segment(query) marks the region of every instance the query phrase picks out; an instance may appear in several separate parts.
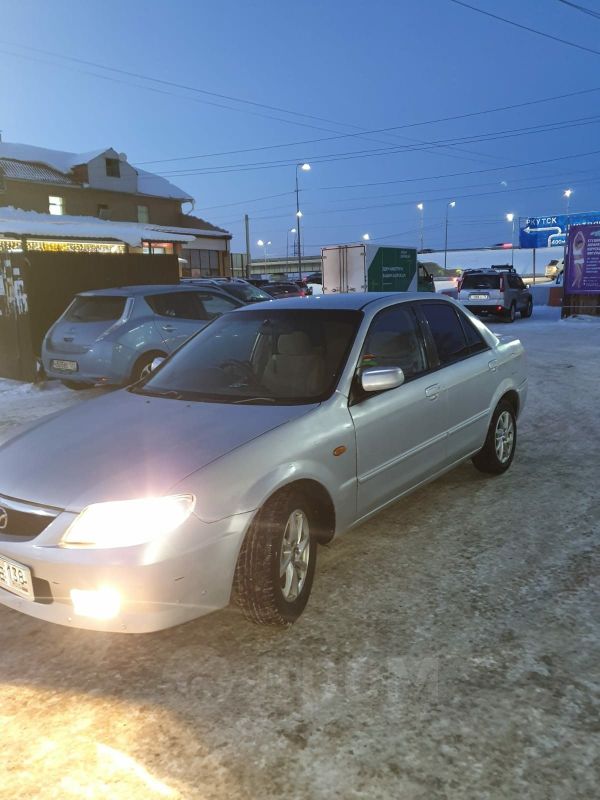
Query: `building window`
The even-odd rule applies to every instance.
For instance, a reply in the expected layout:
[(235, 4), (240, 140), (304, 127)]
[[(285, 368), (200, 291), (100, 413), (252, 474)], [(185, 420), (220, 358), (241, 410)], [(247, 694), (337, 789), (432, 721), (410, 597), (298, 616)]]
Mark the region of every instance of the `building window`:
[(97, 204), (97, 216), (102, 219), (108, 219), (110, 215), (109, 210), (109, 206), (106, 204)]
[(139, 223), (149, 223), (149, 210), (148, 206), (144, 205), (137, 205), (137, 218)]
[(106, 172), (106, 176), (113, 177), (120, 178), (120, 164), (119, 159), (111, 158), (105, 158)]
[(59, 196), (49, 196), (49, 213), (52, 215), (64, 215), (64, 198)]

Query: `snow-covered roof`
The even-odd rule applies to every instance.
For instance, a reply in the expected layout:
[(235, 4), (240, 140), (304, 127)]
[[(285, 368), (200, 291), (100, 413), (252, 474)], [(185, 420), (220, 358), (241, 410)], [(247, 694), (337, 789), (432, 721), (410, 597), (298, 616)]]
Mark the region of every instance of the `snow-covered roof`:
[(168, 227), (142, 223), (109, 221), (93, 217), (44, 214), (32, 211), (26, 211), (12, 207), (0, 207), (0, 235), (9, 236), (40, 236), (56, 238), (110, 240), (120, 241), (135, 247), (141, 246), (143, 241), (191, 242), (195, 240), (194, 234), (171, 231)]
[[(25, 144), (0, 141), (0, 157), (17, 161), (45, 165), (67, 176), (77, 166), (87, 164), (106, 153), (115, 153), (112, 147), (105, 148), (84, 153), (76, 153), (51, 149)], [(140, 194), (144, 194), (187, 201), (193, 201), (192, 197), (184, 191), (162, 177), (140, 169), (134, 168), (138, 176), (138, 189)]]
[(73, 185), (74, 182), (62, 173), (46, 165), (18, 161), (12, 159), (0, 158), (0, 174), (9, 179), (32, 181), (57, 185)]

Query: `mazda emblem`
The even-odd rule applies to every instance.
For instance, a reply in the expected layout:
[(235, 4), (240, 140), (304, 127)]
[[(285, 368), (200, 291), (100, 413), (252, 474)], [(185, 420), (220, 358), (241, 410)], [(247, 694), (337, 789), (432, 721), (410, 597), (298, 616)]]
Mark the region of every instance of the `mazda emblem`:
[(7, 528), (8, 522), (8, 513), (5, 508), (1, 507), (0, 508), (0, 530), (3, 530)]

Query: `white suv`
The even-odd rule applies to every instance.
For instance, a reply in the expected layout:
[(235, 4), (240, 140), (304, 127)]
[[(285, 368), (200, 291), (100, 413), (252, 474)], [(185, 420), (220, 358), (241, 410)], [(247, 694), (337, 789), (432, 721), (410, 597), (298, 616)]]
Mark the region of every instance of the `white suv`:
[(533, 299), (528, 287), (517, 273), (510, 267), (492, 267), (492, 268), (465, 270), (458, 285), (458, 300), (474, 314), (483, 315), (491, 314), (504, 317), (511, 322), (515, 320), (517, 311), (524, 318), (530, 317), (533, 309)]

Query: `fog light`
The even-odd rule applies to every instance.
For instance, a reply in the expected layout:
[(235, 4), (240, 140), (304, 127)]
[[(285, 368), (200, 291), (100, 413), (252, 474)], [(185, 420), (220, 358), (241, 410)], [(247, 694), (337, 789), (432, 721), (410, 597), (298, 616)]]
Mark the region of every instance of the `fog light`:
[(119, 592), (111, 588), (102, 588), (97, 590), (86, 590), (72, 589), (70, 592), (71, 599), (74, 609), (75, 615), (90, 617), (101, 620), (111, 619), (116, 616), (120, 612), (121, 598)]

